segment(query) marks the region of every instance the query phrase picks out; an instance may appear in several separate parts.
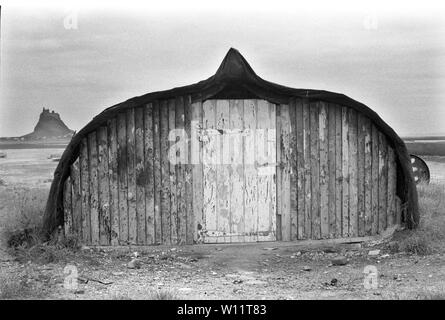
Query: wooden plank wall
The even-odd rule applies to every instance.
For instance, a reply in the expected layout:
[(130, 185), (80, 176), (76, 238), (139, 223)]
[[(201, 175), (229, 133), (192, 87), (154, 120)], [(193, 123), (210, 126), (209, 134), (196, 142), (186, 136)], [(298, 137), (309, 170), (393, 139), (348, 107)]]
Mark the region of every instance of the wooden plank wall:
[[(77, 234), (81, 236), (84, 243), (96, 245), (136, 245), (193, 243), (195, 236), (195, 222), (201, 215), (187, 214), (193, 211), (193, 197), (201, 193), (192, 191), (193, 166), (186, 165), (190, 151), (181, 148), (173, 155), (178, 164), (171, 163), (168, 152), (177, 140), (191, 134), (191, 119), (194, 115), (199, 119), (199, 111), (191, 112), (190, 97), (182, 97), (167, 101), (156, 101), (145, 106), (129, 109), (118, 114), (96, 130), (90, 133), (82, 140), (79, 158), (72, 164), (70, 175), (65, 184), (64, 193), (65, 234)], [(173, 131), (173, 136), (169, 136), (171, 130), (178, 128), (185, 131)], [(190, 113), (184, 112), (185, 108), (190, 109)], [(202, 189), (197, 181), (197, 190)], [(200, 180), (197, 172), (195, 180)], [(197, 207), (196, 211), (203, 211)]]
[[(397, 168), (393, 149), (387, 142), (385, 136), (381, 134), (368, 118), (352, 109), (329, 103), (308, 101), (303, 99), (294, 99), (289, 104), (277, 106), (277, 148), (279, 163), (277, 175), (278, 214), (282, 240), (311, 239), (318, 239), (374, 235), (397, 222), (397, 212), (400, 201), (396, 195), (396, 172)], [(294, 217), (293, 202), (297, 204), (297, 213)], [(292, 136), (296, 138), (296, 149), (292, 141)], [(296, 156), (296, 161), (291, 160)]]
[[(286, 241), (376, 235), (399, 221), (400, 200), (396, 195), (396, 161), (394, 152), (384, 136), (369, 119), (352, 109), (329, 103), (295, 99), (284, 105), (275, 105), (259, 100), (211, 100), (193, 103), (188, 96), (164, 101), (155, 101), (147, 105), (123, 111), (86, 136), (81, 142), (79, 158), (71, 165), (71, 171), (64, 188), (65, 233), (79, 235), (85, 244), (102, 245), (121, 245), (180, 244), (202, 242), (204, 229), (221, 231), (230, 237), (215, 234), (221, 242), (261, 241), (255, 232), (259, 227), (276, 231), (276, 239)], [(276, 128), (274, 136), (258, 137), (244, 133), (241, 144), (231, 141), (227, 144), (213, 139), (206, 140), (202, 129), (221, 130), (253, 129), (258, 128)], [(257, 160), (260, 165), (267, 163), (264, 154), (258, 155), (258, 139), (265, 141), (274, 140), (277, 147), (270, 151), (270, 143), (265, 148), (265, 154), (277, 158), (276, 177), (259, 176), (255, 167), (245, 164)], [(215, 156), (228, 166), (202, 165), (203, 161), (214, 161)], [(180, 142), (187, 138), (195, 141), (182, 148)], [(245, 230), (246, 221), (253, 221), (252, 230)], [(272, 199), (265, 207), (264, 196)], [(215, 214), (223, 210), (226, 214)], [(257, 214), (263, 212), (266, 218)]]

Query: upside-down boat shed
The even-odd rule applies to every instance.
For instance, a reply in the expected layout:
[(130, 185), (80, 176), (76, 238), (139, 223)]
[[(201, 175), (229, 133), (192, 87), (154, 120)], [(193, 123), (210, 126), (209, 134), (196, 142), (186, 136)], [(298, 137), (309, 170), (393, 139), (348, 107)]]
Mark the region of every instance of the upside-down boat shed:
[(216, 243), (360, 237), (376, 235), (395, 224), (406, 224), (410, 229), (418, 225), (417, 191), (413, 179), (409, 155), (403, 142), (393, 130), (370, 108), (342, 94), (319, 90), (295, 89), (268, 82), (259, 77), (236, 49), (230, 49), (214, 76), (195, 84), (136, 97), (106, 109), (75, 135), (67, 147), (55, 172), (45, 212), (44, 229), (47, 235), (62, 225), (66, 234), (75, 234), (87, 245), (130, 245)]

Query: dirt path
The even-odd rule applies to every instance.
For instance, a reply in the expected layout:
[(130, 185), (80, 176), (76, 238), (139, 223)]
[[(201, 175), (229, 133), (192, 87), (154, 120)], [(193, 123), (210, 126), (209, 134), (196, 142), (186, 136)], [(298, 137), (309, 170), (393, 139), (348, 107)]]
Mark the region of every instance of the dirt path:
[[(72, 299), (150, 299), (160, 292), (179, 299), (390, 299), (427, 298), (445, 292), (445, 258), (442, 254), (423, 257), (400, 254), (386, 256), (383, 250), (376, 256), (369, 256), (367, 248), (361, 248), (356, 245), (319, 248), (264, 243), (244, 246), (235, 245), (223, 246), (195, 246), (164, 248), (149, 248), (139, 253), (141, 269), (128, 269), (127, 264), (134, 255), (134, 251), (101, 251), (85, 250), (70, 257), (66, 261), (44, 265), (28, 264), (20, 265), (15, 262), (1, 262), (3, 271), (26, 273), (28, 284), (43, 294), (38, 298)], [(64, 281), (68, 274), (63, 271), (67, 264), (76, 266), (80, 279), (91, 278), (87, 283), (80, 282), (76, 293), (64, 288)], [(364, 288), (364, 268), (371, 265), (377, 268), (378, 286), (374, 289)], [(341, 255), (347, 257), (347, 265), (333, 266), (330, 260)], [(94, 281), (113, 282), (107, 285)]]

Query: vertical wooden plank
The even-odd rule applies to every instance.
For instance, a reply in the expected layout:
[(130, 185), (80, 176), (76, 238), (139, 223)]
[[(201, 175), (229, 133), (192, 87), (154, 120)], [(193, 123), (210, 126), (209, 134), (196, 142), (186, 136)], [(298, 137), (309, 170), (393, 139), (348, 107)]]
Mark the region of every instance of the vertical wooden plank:
[(245, 133), (244, 140), (245, 154), (244, 161), (244, 181), (245, 185), (244, 190), (245, 229), (245, 241), (257, 241), (258, 237), (258, 173), (255, 165), (257, 148), (256, 143), (257, 104), (257, 100), (244, 100), (244, 124), (243, 128)]
[(119, 199), (119, 244), (123, 245), (128, 244), (128, 205), (127, 198), (128, 194), (127, 167), (127, 141), (126, 134), (127, 136), (126, 123), (126, 113), (119, 113), (117, 120), (117, 135), (118, 143), (117, 147), (118, 155), (118, 165)]
[(400, 225), (401, 223), (402, 214), (401, 209), (401, 201), (399, 197), (397, 196), (395, 196), (395, 223), (396, 225)]
[(281, 105), (277, 105), (276, 108), (276, 155), (277, 159), (276, 172), (277, 198), (276, 223), (276, 239), (280, 242), (282, 239), (281, 220), (282, 216), (282, 180), (281, 180), (283, 168), (283, 163), (281, 158), (282, 152), (282, 132), (281, 127), (282, 129), (281, 118)]
[(291, 130), (290, 107), (289, 105), (282, 104), (280, 107), (281, 139), (280, 143), (281, 155), (281, 192), (280, 190), (281, 198), (281, 237), (282, 241), (291, 241), (291, 214), (290, 191), (290, 178), (291, 162), (290, 137), (292, 133)]
[(99, 127), (97, 130), (98, 158), (98, 168), (99, 198), (98, 206), (99, 220), (99, 241), (100, 245), (110, 245), (111, 225), (110, 214), (109, 183), (108, 170), (109, 172), (108, 163), (108, 136), (107, 127)]
[(342, 153), (342, 109), (339, 105), (335, 105), (336, 132), (335, 145), (335, 160), (336, 174), (335, 172), (336, 183), (335, 187), (336, 191), (335, 199), (336, 225), (335, 230), (334, 237), (337, 238), (342, 236), (342, 226), (343, 222), (342, 220), (342, 216), (343, 202), (342, 204), (343, 196), (343, 175), (342, 168), (343, 170)]
[(396, 170), (397, 168), (394, 150), (391, 146), (388, 145), (388, 184), (387, 191), (388, 189), (387, 196), (387, 227), (391, 226), (396, 224), (396, 200), (395, 202), (396, 194), (396, 184), (397, 174)]
[(216, 126), (216, 100), (208, 100), (203, 103), (203, 133), (202, 137), (203, 141), (203, 152), (202, 156), (203, 166), (203, 202), (204, 222), (205, 226), (204, 230), (208, 232), (207, 237), (203, 240), (206, 242), (214, 241), (214, 237), (216, 234), (217, 227), (216, 204), (217, 199), (216, 190), (216, 134), (215, 130)]
[(217, 176), (217, 224), (218, 222), (217, 229), (220, 233), (219, 234), (218, 242), (230, 242), (230, 238), (229, 234), (230, 230), (229, 221), (231, 220), (230, 213), (230, 181), (228, 161), (229, 151), (229, 147), (226, 133), (229, 128), (229, 123), (230, 113), (228, 100), (217, 100), (216, 105), (216, 128), (219, 133), (218, 147), (220, 151), (218, 155)]
[(89, 204), (90, 208), (91, 228), (91, 243), (94, 245), (99, 245), (99, 228), (98, 195), (98, 183), (97, 168), (98, 164), (97, 147), (97, 136), (95, 130), (88, 135), (89, 167), (90, 185)]
[(387, 226), (387, 170), (388, 166), (387, 165), (387, 157), (388, 153), (387, 150), (388, 146), (387, 144), (385, 135), (379, 131), (378, 137), (379, 141), (379, 228), (378, 226), (379, 233), (383, 232)]
[(130, 108), (127, 112), (126, 120), (127, 124), (126, 131), (127, 129), (127, 169), (128, 189), (127, 193), (128, 209), (128, 228), (129, 244), (137, 244), (137, 223), (136, 200), (136, 187), (135, 164), (135, 129), (134, 108)]
[(358, 235), (358, 172), (357, 167), (358, 163), (357, 148), (358, 135), (357, 126), (357, 112), (353, 109), (349, 108), (349, 158), (350, 156), (349, 165), (349, 235), (354, 237)]
[(136, 206), (137, 228), (137, 243), (141, 245), (147, 244), (146, 239), (146, 219), (145, 212), (146, 214), (145, 201), (145, 186), (148, 182), (145, 167), (144, 151), (145, 147), (144, 140), (144, 108), (140, 107), (135, 109), (134, 117), (135, 115), (135, 158), (136, 192)]
[(72, 186), (71, 177), (70, 179), (69, 175), (65, 181), (63, 191), (63, 200), (64, 222), (64, 232), (65, 236), (67, 236), (73, 234), (73, 221), (72, 200)]
[(362, 114), (358, 113), (357, 118), (358, 127), (357, 134), (358, 138), (357, 139), (357, 172), (358, 176), (357, 181), (358, 202), (357, 206), (358, 216), (358, 236), (365, 236), (365, 137), (366, 133), (365, 126), (365, 118)]
[(191, 151), (193, 170), (192, 169), (193, 183), (193, 208), (195, 220), (193, 225), (194, 231), (194, 243), (201, 243), (204, 241), (202, 233), (204, 227), (203, 204), (203, 177), (202, 154), (202, 144), (201, 137), (203, 125), (202, 122), (202, 102), (197, 102), (192, 104), (191, 143)]
[[(160, 103), (160, 147), (161, 151), (160, 155), (161, 173), (161, 185), (162, 183), (161, 192), (161, 214), (162, 244), (171, 244), (171, 234), (170, 199), (171, 192), (170, 191), (170, 172), (169, 149), (169, 142), (168, 138), (169, 132), (169, 118), (168, 101), (165, 100)], [(183, 181), (183, 174), (180, 180)], [(183, 194), (181, 194), (182, 198)]]
[[(187, 214), (186, 191), (185, 183), (186, 177), (186, 162), (188, 157), (187, 154), (187, 149), (183, 148), (177, 152), (177, 158), (176, 173), (177, 181), (176, 188), (177, 192), (178, 214), (178, 220), (177, 224), (178, 230), (178, 236), (179, 244), (185, 244), (187, 239)], [(175, 101), (176, 110), (175, 108), (176, 128), (180, 136), (180, 141), (185, 142), (186, 139), (185, 134), (185, 122), (184, 97), (178, 97)]]
[(244, 242), (244, 225), (245, 221), (244, 216), (244, 168), (243, 164), (244, 160), (244, 152), (242, 132), (243, 130), (243, 117), (244, 115), (243, 100), (230, 100), (230, 117), (229, 126), (231, 131), (229, 143), (231, 174), (230, 177), (230, 210), (231, 214), (230, 227), (230, 233), (235, 235), (231, 237), (231, 242)]
[(269, 210), (269, 224), (268, 235), (263, 236), (263, 240), (268, 241), (272, 241), (276, 240), (276, 195), (277, 191), (276, 187), (276, 143), (277, 145), (276, 136), (276, 105), (272, 103), (268, 103), (269, 108), (268, 111), (268, 119), (267, 140), (268, 164), (268, 173), (267, 178), (268, 188)]
[(328, 160), (329, 152), (328, 129), (329, 131), (328, 122), (328, 104), (325, 102), (319, 102), (319, 117), (318, 121), (319, 129), (319, 160), (320, 158), (319, 169), (320, 201), (320, 218), (321, 238), (329, 238), (329, 213), (328, 209), (329, 191), (329, 183)]
[(154, 161), (153, 160), (154, 168), (154, 231), (155, 231), (154, 235), (155, 243), (159, 244), (163, 243), (162, 238), (162, 230), (161, 207), (161, 191), (162, 187), (161, 174), (161, 156), (160, 133), (161, 129), (160, 112), (160, 104), (157, 100), (153, 104), (153, 139)]
[(304, 205), (305, 196), (304, 191), (305, 184), (304, 177), (304, 132), (303, 121), (304, 123), (303, 114), (303, 103), (301, 99), (297, 99), (296, 102), (296, 153), (297, 161), (296, 159), (297, 181), (297, 219), (298, 223), (297, 232), (297, 239), (305, 239), (304, 228), (305, 224)]
[(305, 237), (308, 239), (312, 239), (312, 190), (311, 167), (311, 137), (310, 108), (309, 101), (305, 99), (303, 102), (303, 151), (304, 173), (304, 195), (305, 193), (304, 202), (304, 212), (305, 220), (304, 229)]
[(168, 103), (168, 114), (169, 120), (168, 124), (169, 128), (169, 143), (171, 152), (168, 157), (173, 158), (169, 162), (169, 170), (170, 188), (171, 192), (170, 197), (170, 205), (171, 227), (171, 243), (176, 244), (180, 243), (178, 234), (179, 230), (178, 217), (178, 213), (177, 209), (178, 205), (177, 195), (176, 164), (178, 160), (177, 156), (175, 152), (173, 152), (175, 145), (180, 148), (182, 143), (185, 143), (181, 140), (182, 136), (182, 133), (179, 133), (176, 129), (176, 107), (175, 100), (170, 100)]
[(321, 239), (321, 228), (320, 205), (320, 180), (319, 182), (320, 174), (320, 165), (319, 134), (319, 102), (310, 102), (310, 117), (311, 125), (310, 123), (311, 133), (311, 182), (312, 204), (311, 208), (312, 218), (312, 239)]
[(185, 170), (185, 191), (186, 213), (186, 244), (193, 244), (195, 229), (194, 227), (195, 213), (193, 209), (193, 191), (192, 166), (192, 160), (190, 139), (191, 135), (191, 121), (192, 117), (191, 96), (185, 96), (184, 99), (184, 109), (185, 121), (184, 125), (185, 133), (185, 146), (186, 152), (185, 159), (186, 157)]
[(348, 107), (342, 107), (342, 182), (342, 202), (343, 206), (342, 211), (342, 237), (349, 237), (349, 180), (350, 182), (349, 173), (349, 126)]
[(256, 159), (257, 181), (257, 212), (258, 228), (257, 230), (258, 234), (257, 241), (261, 240), (260, 234), (267, 228), (268, 222), (268, 210), (267, 185), (267, 146), (266, 135), (268, 120), (267, 103), (263, 100), (256, 100), (257, 108), (256, 131), (256, 153), (255, 151)]
[(71, 170), (70, 175), (72, 186), (72, 213), (73, 219), (72, 223), (73, 233), (81, 237), (82, 225), (82, 204), (80, 184), (80, 159), (78, 158), (71, 166)]
[(91, 244), (91, 228), (90, 209), (89, 200), (90, 192), (89, 171), (88, 148), (88, 142), (87, 138), (83, 138), (81, 143), (80, 150), (80, 166), (81, 182), (81, 198), (82, 206), (81, 204), (82, 220), (82, 237), (84, 244)]
[(113, 118), (108, 121), (108, 169), (109, 167), (108, 176), (109, 181), (110, 213), (111, 228), (110, 233), (110, 244), (114, 246), (119, 245), (119, 203), (118, 168), (118, 158), (117, 135), (117, 118)]
[(371, 122), (367, 117), (364, 124), (365, 148), (365, 188), (365, 235), (372, 235), (372, 143), (371, 137), (372, 133), (371, 128)]
[(336, 130), (336, 106), (332, 104), (328, 104), (328, 123), (327, 127), (328, 150), (328, 203), (328, 214), (329, 228), (328, 226), (329, 234), (329, 238), (335, 238), (337, 233), (337, 229), (336, 200), (336, 169), (337, 171), (336, 162), (336, 137), (337, 139)]
[(146, 210), (145, 214), (146, 222), (146, 244), (155, 244), (155, 218), (154, 185), (154, 144), (153, 139), (154, 135), (153, 116), (153, 104), (151, 103), (144, 107), (144, 148), (145, 172), (146, 176), (145, 191), (145, 205)]
[(297, 171), (297, 137), (296, 114), (296, 103), (295, 99), (290, 100), (289, 111), (290, 129), (289, 140), (289, 148), (290, 156), (289, 163), (290, 173), (290, 190), (289, 194), (290, 198), (290, 240), (298, 240), (298, 214), (297, 191), (298, 176)]
[(372, 124), (371, 129), (371, 148), (372, 158), (371, 171), (372, 178), (371, 197), (372, 221), (371, 234), (375, 236), (378, 232), (379, 212), (379, 139), (378, 130), (374, 124)]

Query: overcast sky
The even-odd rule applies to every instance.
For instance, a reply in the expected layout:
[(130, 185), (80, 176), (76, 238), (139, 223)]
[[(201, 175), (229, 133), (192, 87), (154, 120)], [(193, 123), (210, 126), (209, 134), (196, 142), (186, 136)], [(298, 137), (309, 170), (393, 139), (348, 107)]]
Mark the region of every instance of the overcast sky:
[(406, 10), (402, 7), (382, 8), (370, 6), (342, 12), (338, 10), (291, 6), (240, 8), (228, 4), (226, 7), (198, 9), (193, 7), (154, 7), (126, 8), (116, 7), (105, 9), (80, 6), (77, 15), (77, 29), (66, 29), (64, 25), (75, 12), (66, 7), (43, 6), (33, 7), (3, 5), (1, 11), (1, 75), (0, 136), (16, 136), (31, 132), (43, 107), (55, 109), (70, 128), (78, 130), (105, 108), (138, 95), (193, 83), (205, 79), (214, 73), (229, 48), (234, 46), (241, 52), (259, 76), (270, 81), (297, 88), (321, 89), (343, 93), (366, 104), (373, 109), (402, 136), (413, 135), (445, 134), (445, 10), (438, 8), (431, 9)]

